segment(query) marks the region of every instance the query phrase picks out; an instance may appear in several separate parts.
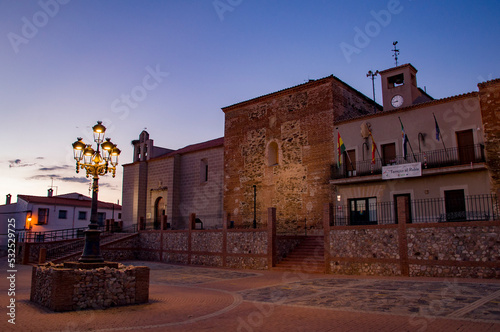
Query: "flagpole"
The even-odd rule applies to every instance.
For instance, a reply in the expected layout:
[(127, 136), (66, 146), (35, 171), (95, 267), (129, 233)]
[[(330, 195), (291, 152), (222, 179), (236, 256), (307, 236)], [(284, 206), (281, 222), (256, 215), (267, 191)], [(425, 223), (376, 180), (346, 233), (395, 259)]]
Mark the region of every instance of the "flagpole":
[[(381, 160), (381, 164), (382, 162), (382, 158), (381, 156), (378, 148), (376, 148), (376, 150), (380, 160)], [(370, 130), (370, 135), (372, 139), (372, 143), (374, 140), (371, 132)]]
[[(415, 162), (417, 162), (414, 152), (412, 148), (411, 143), (409, 139), (405, 140), (407, 141), (410, 147), (410, 149), (414, 158)], [(399, 116), (398, 118), (402, 127), (403, 129), (404, 127), (400, 118)], [(408, 139), (408, 137), (405, 132), (404, 134)], [(403, 140), (405, 139), (404, 137)]]
[[(447, 150), (445, 146), (444, 140), (442, 136), (440, 129), (439, 131), (439, 135), (441, 139), (443, 146), (444, 149), (448, 159), (449, 159), (449, 156)], [(439, 127), (439, 126), (436, 118), (434, 112), (433, 115), (435, 122), (437, 126), (438, 129)]]

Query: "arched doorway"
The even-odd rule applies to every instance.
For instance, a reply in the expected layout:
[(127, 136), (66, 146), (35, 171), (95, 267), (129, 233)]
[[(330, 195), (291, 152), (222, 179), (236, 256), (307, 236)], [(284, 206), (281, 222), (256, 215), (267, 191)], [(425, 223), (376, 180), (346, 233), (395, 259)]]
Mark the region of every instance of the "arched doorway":
[(155, 202), (154, 215), (154, 229), (158, 230), (159, 229), (161, 228), (162, 218), (165, 214), (165, 201), (163, 197), (158, 197)]

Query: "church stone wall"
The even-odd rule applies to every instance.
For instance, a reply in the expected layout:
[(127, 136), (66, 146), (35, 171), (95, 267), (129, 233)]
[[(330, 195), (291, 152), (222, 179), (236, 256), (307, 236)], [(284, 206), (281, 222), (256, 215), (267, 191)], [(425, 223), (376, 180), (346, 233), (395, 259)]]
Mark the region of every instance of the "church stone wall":
[(490, 179), (492, 191), (494, 193), (500, 192), (500, 79), (488, 82), (479, 85), (479, 89), (481, 109), (481, 114), (483, 122), (485, 147), (487, 162), (486, 162), (490, 175)]
[[(197, 151), (187, 154), (181, 156), (180, 179), (180, 198), (179, 213), (186, 221), (191, 213), (196, 213), (197, 217), (203, 222), (203, 227), (207, 229), (222, 228), (222, 197), (223, 175), (223, 161), (224, 155), (223, 146), (220, 147)], [(208, 165), (208, 177), (205, 179), (205, 165)]]
[[(333, 77), (332, 76), (224, 108), (225, 115), (224, 210), (230, 214), (235, 221), (244, 223), (253, 218), (254, 192), (253, 186), (256, 186), (256, 207), (258, 215), (264, 206), (277, 207), (278, 231), (294, 232), (304, 228), (305, 222), (308, 228), (321, 228), (321, 218), (322, 204), (331, 201), (331, 189), (329, 185), (330, 166), (335, 160), (334, 115), (348, 117), (368, 112), (371, 107), (366, 99)], [(271, 165), (274, 158), (273, 145), (278, 147), (277, 161), (276, 165)]]

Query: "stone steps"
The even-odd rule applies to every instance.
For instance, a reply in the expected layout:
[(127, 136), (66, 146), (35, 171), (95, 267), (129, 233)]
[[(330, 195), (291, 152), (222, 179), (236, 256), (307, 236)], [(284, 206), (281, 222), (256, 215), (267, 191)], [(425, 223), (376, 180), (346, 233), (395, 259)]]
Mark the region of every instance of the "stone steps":
[(324, 273), (325, 269), (324, 250), (324, 236), (310, 236), (305, 239), (279, 263), (272, 270), (314, 273)]

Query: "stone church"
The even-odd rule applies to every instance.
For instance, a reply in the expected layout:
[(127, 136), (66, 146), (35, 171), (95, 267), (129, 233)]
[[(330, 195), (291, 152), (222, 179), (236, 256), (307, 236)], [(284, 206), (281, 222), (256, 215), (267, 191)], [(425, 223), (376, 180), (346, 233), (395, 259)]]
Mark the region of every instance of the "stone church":
[[(240, 227), (262, 226), (266, 221), (265, 215), (267, 207), (276, 207), (279, 233), (321, 233), (324, 203), (352, 205), (355, 213), (365, 204), (376, 201), (390, 200), (403, 193), (415, 198), (441, 197), (454, 190), (453, 195), (470, 195), (494, 192), (500, 188), (498, 170), (500, 80), (479, 84), (479, 92), (435, 100), (416, 85), (416, 70), (410, 63), (381, 71), (383, 106), (378, 104), (333, 75), (221, 108), (225, 115), (224, 137), (174, 150), (156, 147), (145, 130), (134, 142), (134, 162), (124, 166), (123, 185), (123, 220), (125, 224), (143, 223), (154, 229), (186, 229), (190, 213), (197, 213), (197, 228), (218, 229), (225, 218)], [(411, 162), (422, 164), (419, 178), (384, 180), (381, 167)], [(451, 159), (448, 148), (463, 154), (458, 163), (435, 164), (434, 170), (427, 169), (426, 157), (441, 149)], [(419, 157), (414, 153), (414, 161), (406, 158), (406, 143), (408, 139), (414, 150), (419, 147)], [(372, 138), (378, 145), (372, 164), (369, 156)], [(400, 118), (406, 118), (407, 138), (401, 136)], [(438, 122), (445, 140), (436, 139), (434, 131)], [(341, 134), (348, 151), (341, 151), (338, 141)], [(369, 183), (378, 183), (367, 192), (362, 190)], [(360, 133), (360, 128), (369, 130), (369, 137)], [(438, 174), (441, 180), (438, 185), (434, 180)], [(425, 113), (425, 121), (419, 121)]]

